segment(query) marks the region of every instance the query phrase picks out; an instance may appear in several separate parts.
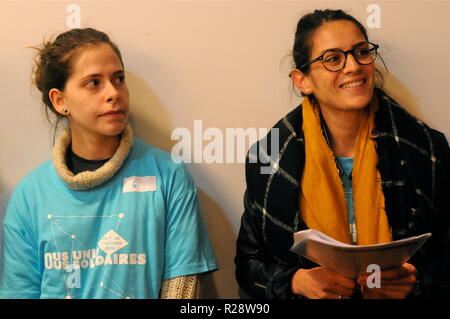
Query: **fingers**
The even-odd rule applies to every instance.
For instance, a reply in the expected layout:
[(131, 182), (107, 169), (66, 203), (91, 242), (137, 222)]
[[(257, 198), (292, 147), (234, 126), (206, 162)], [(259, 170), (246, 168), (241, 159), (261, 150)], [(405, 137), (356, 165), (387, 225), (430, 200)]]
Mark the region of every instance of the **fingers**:
[(354, 292), (354, 289), (345, 288), (340, 286), (335, 286), (334, 289), (332, 296), (332, 299), (350, 299)]
[(334, 272), (334, 283), (339, 286), (348, 290), (349, 290), (353, 291), (356, 287), (356, 283), (355, 279), (352, 279), (344, 276), (336, 272)]
[(394, 292), (405, 292), (409, 293), (413, 289), (413, 285), (386, 285), (381, 287), (380, 290)]
[(349, 299), (353, 294), (356, 284), (354, 280), (340, 275), (332, 270), (324, 267), (318, 267), (307, 270), (301, 270), (297, 271), (292, 280), (292, 291), (308, 298), (321, 299)]
[(330, 289), (323, 289), (316, 297), (316, 298), (321, 299), (350, 299), (353, 294), (353, 291), (341, 287), (335, 286)]
[[(405, 266), (400, 267), (384, 271), (381, 272), (381, 279), (384, 280), (388, 280), (404, 278), (412, 274), (415, 274), (416, 271), (415, 268), (411, 268), (405, 264)], [(413, 267), (415, 266), (409, 265)]]
[(381, 295), (385, 298), (402, 299), (406, 297), (412, 290), (414, 286), (409, 286), (403, 285), (405, 286), (385, 286), (379, 289), (375, 288), (374, 289), (377, 295)]
[[(415, 284), (416, 278), (416, 268), (410, 264), (406, 263), (399, 267), (387, 270), (381, 271), (380, 275), (381, 283), (393, 285), (398, 284), (409, 284), (412, 280)], [(357, 282), (359, 284), (364, 283), (371, 274), (363, 274), (358, 277)]]
[(349, 299), (353, 294), (355, 289), (351, 289), (347, 288), (337, 285), (330, 284), (329, 286), (323, 289), (324, 293), (324, 298), (329, 299)]
[(325, 299), (339, 299), (337, 300), (344, 299), (350, 299), (351, 296), (340, 294), (329, 294), (331, 295), (327, 298)]
[[(377, 287), (369, 288), (366, 281), (367, 277), (362, 275), (357, 281), (359, 285), (361, 283), (367, 298), (379, 298), (379, 297), (383, 298), (402, 299), (406, 297), (413, 289), (417, 279), (414, 271), (413, 273), (409, 273), (409, 275), (405, 277), (391, 279), (387, 279), (384, 277), (380, 281), (380, 285)], [(391, 278), (392, 272), (385, 277)]]
[[(367, 283), (368, 277), (373, 274), (367, 273), (359, 276), (356, 281), (358, 285), (360, 285), (367, 295), (365, 296), (369, 298), (375, 297), (376, 298), (383, 298), (404, 299), (412, 290), (417, 280), (416, 273), (416, 268), (410, 264), (406, 263), (399, 267), (389, 270), (381, 271), (379, 274), (379, 287), (369, 288)], [(370, 289), (367, 292), (366, 289)]]
[(415, 274), (411, 274), (407, 276), (402, 278), (396, 279), (381, 279), (381, 285), (382, 287), (391, 286), (401, 286), (405, 285), (407, 286), (416, 284), (417, 278)]
[(344, 276), (331, 270), (330, 271), (332, 274), (332, 279), (328, 288), (328, 290), (331, 294), (330, 299), (349, 299), (353, 294), (356, 287), (356, 281), (353, 279)]
[[(397, 279), (381, 279), (380, 282), (380, 286), (381, 288), (398, 286), (411, 286), (415, 284), (417, 280), (417, 278), (415, 274), (414, 274), (409, 275), (409, 276)], [(362, 285), (367, 286), (367, 277), (361, 276), (363, 277), (358, 278), (357, 283), (358, 285)]]
[(397, 291), (392, 291), (380, 289), (378, 289), (373, 293), (368, 293), (366, 297), (364, 298), (371, 299), (405, 299), (409, 292)]

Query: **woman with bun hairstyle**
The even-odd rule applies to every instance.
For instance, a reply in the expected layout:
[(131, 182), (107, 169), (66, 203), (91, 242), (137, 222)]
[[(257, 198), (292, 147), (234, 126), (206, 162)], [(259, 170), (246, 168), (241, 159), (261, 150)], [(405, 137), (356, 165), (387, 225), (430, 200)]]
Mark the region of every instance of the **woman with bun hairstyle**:
[[(450, 150), (445, 136), (414, 117), (380, 88), (375, 62), (380, 44), (372, 43), (361, 23), (341, 10), (317, 10), (300, 18), (297, 27), (293, 51), (294, 67), (290, 75), (294, 85), (305, 97), (301, 104), (277, 123), (266, 138), (253, 146), (249, 154), (264, 154), (269, 150), (273, 134), (278, 133), (279, 155), (273, 154), (272, 173), (260, 174), (267, 164), (248, 156), (246, 166), (247, 189), (244, 198), (245, 209), (237, 242), (236, 277), (243, 293), (253, 298), (324, 298), (328, 299), (375, 298), (449, 297), (450, 270)], [(308, 228), (317, 230), (341, 242), (358, 245), (378, 244), (431, 232), (432, 236), (408, 262), (394, 269), (380, 271), (381, 288), (367, 288), (367, 274), (362, 274), (357, 278), (349, 278), (328, 268), (320, 266), (290, 251), (294, 233)]]
[(41, 92), (45, 108), (59, 119), (67, 117), (68, 127), (58, 136), (53, 149), (52, 158), (27, 175), (16, 187), (9, 201), (4, 219), (3, 260), (3, 272), (0, 285), (0, 298), (199, 298), (199, 275), (216, 270), (217, 265), (198, 206), (196, 188), (190, 175), (183, 164), (174, 163), (169, 154), (146, 143), (134, 136), (129, 122), (129, 93), (125, 80), (124, 64), (119, 49), (105, 33), (89, 28), (65, 31), (38, 49), (34, 74), (34, 83)]

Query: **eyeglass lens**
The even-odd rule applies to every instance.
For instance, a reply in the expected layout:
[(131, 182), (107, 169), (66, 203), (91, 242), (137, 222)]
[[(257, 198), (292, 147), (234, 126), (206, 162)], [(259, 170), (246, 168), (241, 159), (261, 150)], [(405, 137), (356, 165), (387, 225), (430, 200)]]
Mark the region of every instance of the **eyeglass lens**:
[[(341, 69), (344, 65), (346, 61), (346, 55), (343, 51), (339, 50), (330, 50), (324, 54), (323, 59), (323, 64), (328, 70), (333, 71)], [(377, 54), (375, 48), (371, 45), (366, 46), (354, 49), (352, 53), (357, 62), (364, 65), (371, 64), (376, 58)]]

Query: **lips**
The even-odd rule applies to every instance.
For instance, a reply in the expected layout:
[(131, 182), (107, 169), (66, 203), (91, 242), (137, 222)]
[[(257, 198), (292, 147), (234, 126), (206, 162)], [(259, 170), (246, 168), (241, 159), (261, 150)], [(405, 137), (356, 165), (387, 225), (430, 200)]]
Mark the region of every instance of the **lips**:
[(348, 81), (344, 83), (339, 86), (341, 88), (352, 88), (362, 86), (366, 81), (366, 79), (362, 79), (360, 80), (356, 80)]
[(108, 116), (123, 115), (124, 113), (124, 111), (120, 110), (111, 110), (113, 111), (109, 111), (99, 116)]

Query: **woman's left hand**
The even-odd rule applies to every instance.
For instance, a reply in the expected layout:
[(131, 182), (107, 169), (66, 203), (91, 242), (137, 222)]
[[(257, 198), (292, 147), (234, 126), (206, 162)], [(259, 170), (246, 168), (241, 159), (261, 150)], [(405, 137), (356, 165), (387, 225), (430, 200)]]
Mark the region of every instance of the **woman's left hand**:
[(411, 293), (417, 280), (416, 269), (412, 264), (406, 263), (400, 267), (380, 272), (380, 288), (367, 288), (367, 279), (371, 274), (360, 275), (357, 280), (357, 283), (363, 287), (363, 294), (364, 298), (372, 298), (395, 299), (404, 299)]

